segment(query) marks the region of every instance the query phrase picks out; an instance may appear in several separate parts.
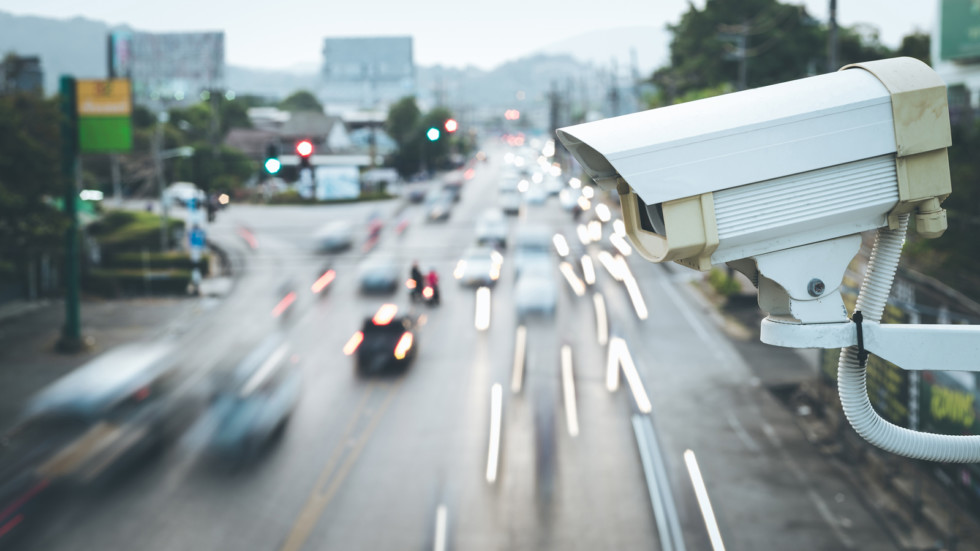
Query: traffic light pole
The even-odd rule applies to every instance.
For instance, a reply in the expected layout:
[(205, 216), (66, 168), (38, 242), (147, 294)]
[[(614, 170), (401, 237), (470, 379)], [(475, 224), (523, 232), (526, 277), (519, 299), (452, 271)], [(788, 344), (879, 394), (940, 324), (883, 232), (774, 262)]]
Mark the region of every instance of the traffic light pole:
[(78, 191), (76, 187), (76, 176), (78, 168), (78, 159), (75, 94), (75, 78), (63, 75), (60, 80), (60, 98), (62, 115), (60, 125), (62, 145), (61, 158), (65, 213), (69, 219), (69, 224), (65, 238), (65, 277), (66, 285), (65, 300), (66, 316), (61, 337), (57, 344), (57, 349), (62, 352), (72, 353), (84, 350), (84, 342), (81, 336), (80, 313), (80, 267), (78, 243), (78, 224), (77, 209)]

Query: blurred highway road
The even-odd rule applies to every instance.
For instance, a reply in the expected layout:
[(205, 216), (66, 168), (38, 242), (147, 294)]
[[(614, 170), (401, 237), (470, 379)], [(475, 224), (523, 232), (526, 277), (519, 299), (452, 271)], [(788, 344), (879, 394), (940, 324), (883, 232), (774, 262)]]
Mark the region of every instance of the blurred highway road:
[[(849, 486), (806, 441), (791, 416), (766, 390), (740, 354), (693, 295), (684, 273), (629, 257), (628, 266), (647, 312), (644, 320), (624, 282), (616, 281), (599, 259), (599, 244), (581, 245), (574, 222), (553, 197), (511, 218), (511, 232), (526, 222), (543, 223), (566, 237), (576, 278), (585, 279), (579, 258), (588, 253), (596, 272), (595, 282), (579, 297), (560, 272), (553, 273), (559, 291), (556, 316), (519, 325), (513, 302), (512, 250), (506, 250), (501, 279), (491, 292), (489, 329), (476, 329), (477, 291), (458, 286), (451, 275), (459, 257), (472, 242), (477, 214), (496, 203), (506, 146), (488, 143), (489, 162), (477, 166), (447, 222), (425, 222), (424, 207), (392, 201), (333, 206), (231, 206), (209, 230), (238, 248), (246, 264), (230, 296), (208, 301), (208, 311), (175, 335), (183, 345), (181, 361), (195, 374), (191, 384), (204, 384), (213, 370), (230, 369), (229, 359), (279, 325), (285, 326), (304, 374), (303, 394), (283, 437), (255, 460), (229, 467), (204, 453), (205, 418), (173, 448), (111, 488), (91, 489), (73, 495), (21, 544), (24, 549), (248, 549), (282, 551), (337, 549), (712, 549), (747, 550), (770, 549), (894, 549), (893, 544)], [(415, 362), (402, 376), (358, 377), (342, 347), (384, 301), (424, 317)], [(404, 287), (388, 297), (359, 294), (358, 268), (368, 257), (395, 254), (406, 280), (413, 259), (441, 275), (442, 302), (440, 306), (412, 305)], [(350, 220), (358, 230), (351, 250), (330, 256), (314, 252), (314, 230), (333, 220)], [(375, 213), (386, 221), (377, 244), (365, 253), (368, 221)], [(607, 312), (611, 344), (599, 344), (596, 294)], [(337, 275), (320, 296), (310, 286), (328, 267)], [(271, 312), (289, 291), (297, 297), (285, 315), (274, 318)], [(607, 372), (609, 346), (620, 368)], [(399, 215), (410, 221), (403, 234), (395, 231)], [(527, 336), (522, 362), (518, 353), (520, 334)]]

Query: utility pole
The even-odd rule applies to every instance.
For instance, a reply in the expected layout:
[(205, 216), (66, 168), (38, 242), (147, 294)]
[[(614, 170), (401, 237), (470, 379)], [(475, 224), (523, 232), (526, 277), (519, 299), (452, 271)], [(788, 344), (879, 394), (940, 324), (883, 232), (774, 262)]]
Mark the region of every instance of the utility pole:
[(65, 304), (65, 321), (61, 337), (57, 344), (57, 349), (62, 352), (71, 353), (78, 352), (84, 348), (84, 343), (81, 337), (80, 316), (80, 263), (79, 259), (77, 206), (78, 194), (76, 179), (78, 171), (78, 151), (76, 121), (76, 81), (72, 76), (62, 75), (60, 81), (60, 99), (62, 115), (60, 126), (62, 144), (61, 159), (64, 207), (70, 223), (65, 236), (65, 279), (66, 283)]
[(838, 38), (837, 15), (837, 0), (830, 0), (829, 3), (828, 61), (828, 72), (834, 72), (839, 69), (838, 52)]
[(122, 201), (122, 195), (121, 178), (119, 157), (118, 154), (112, 153), (110, 157), (111, 180), (112, 180), (114, 200), (120, 205)]
[(161, 204), (161, 224), (160, 228), (161, 252), (169, 251), (169, 207), (167, 199), (165, 195), (165, 182), (163, 168), (162, 152), (163, 146), (163, 126), (169, 120), (169, 116), (168, 112), (164, 110), (158, 114), (158, 120), (153, 145), (154, 170), (157, 182), (159, 196)]

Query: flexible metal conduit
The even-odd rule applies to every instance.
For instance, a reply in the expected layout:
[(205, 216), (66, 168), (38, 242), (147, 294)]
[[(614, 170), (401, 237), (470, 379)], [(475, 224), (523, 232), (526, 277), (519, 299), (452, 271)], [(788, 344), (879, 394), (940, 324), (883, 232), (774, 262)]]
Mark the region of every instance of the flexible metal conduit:
[[(866, 369), (860, 363), (856, 345), (841, 350), (838, 369), (838, 391), (845, 415), (855, 431), (867, 441), (880, 448), (896, 454), (912, 458), (934, 461), (967, 463), (980, 462), (980, 436), (955, 436), (918, 432), (897, 426), (880, 417), (872, 408), (867, 390), (866, 379)], [(878, 230), (867, 271), (854, 309), (862, 311), (865, 322), (880, 323), (895, 275), (906, 233), (909, 214), (901, 215), (899, 228), (895, 230), (884, 228)]]

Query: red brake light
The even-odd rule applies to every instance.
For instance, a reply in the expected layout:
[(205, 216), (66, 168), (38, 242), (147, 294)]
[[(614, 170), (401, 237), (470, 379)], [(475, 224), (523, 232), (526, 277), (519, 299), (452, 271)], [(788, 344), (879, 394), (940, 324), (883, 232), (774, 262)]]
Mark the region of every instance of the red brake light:
[(311, 288), (314, 293), (319, 293), (324, 289), (334, 280), (335, 276), (335, 271), (331, 269), (326, 271), (323, 275), (314, 282)]
[(363, 340), (364, 336), (363, 331), (358, 331), (348, 340), (343, 349), (344, 354), (349, 356), (353, 354), (357, 349)]
[(296, 300), (296, 296), (295, 292), (289, 292), (276, 306), (272, 312), (272, 317), (278, 317), (283, 314), (288, 307)]
[(399, 360), (404, 359), (411, 348), (413, 343), (413, 334), (410, 332), (405, 332), (399, 340), (395, 348), (394, 353), (395, 358)]
[(388, 325), (394, 318), (397, 313), (397, 306), (389, 303), (381, 306), (375, 315), (372, 319), (373, 325), (381, 326)]

